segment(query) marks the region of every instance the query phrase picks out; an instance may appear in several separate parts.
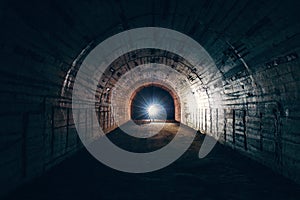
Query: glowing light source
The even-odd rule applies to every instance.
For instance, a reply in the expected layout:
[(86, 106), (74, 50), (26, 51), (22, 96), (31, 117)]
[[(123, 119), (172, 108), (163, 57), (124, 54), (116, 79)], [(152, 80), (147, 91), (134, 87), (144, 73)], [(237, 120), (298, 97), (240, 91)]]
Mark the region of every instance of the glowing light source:
[(159, 112), (159, 105), (155, 104), (151, 105), (150, 105), (147, 110), (148, 113), (151, 118), (156, 116)]

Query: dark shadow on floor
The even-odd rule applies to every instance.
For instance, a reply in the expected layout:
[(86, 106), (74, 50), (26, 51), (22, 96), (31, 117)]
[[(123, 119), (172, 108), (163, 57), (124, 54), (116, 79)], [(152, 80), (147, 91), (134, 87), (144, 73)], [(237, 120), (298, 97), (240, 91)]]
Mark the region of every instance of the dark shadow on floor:
[[(51, 170), (41, 177), (31, 183), (16, 190), (8, 199), (45, 200), (88, 199), (90, 200), (115, 199), (198, 199), (212, 200), (214, 199), (247, 199), (251, 200), (256, 199), (300, 199), (300, 186), (274, 173), (267, 168), (243, 156), (224, 146), (217, 144), (211, 153), (203, 159), (198, 159), (198, 152), (205, 135), (197, 134), (196, 138), (187, 152), (179, 159), (168, 167), (151, 173), (139, 174), (133, 174), (120, 172), (112, 169), (102, 164), (96, 160), (84, 149)], [(174, 131), (178, 125), (170, 123), (168, 123), (159, 134), (154, 136), (139, 143), (137, 139), (127, 136), (119, 128), (108, 135), (110, 140), (123, 148), (138, 152), (151, 151), (160, 148), (169, 142), (174, 136)]]

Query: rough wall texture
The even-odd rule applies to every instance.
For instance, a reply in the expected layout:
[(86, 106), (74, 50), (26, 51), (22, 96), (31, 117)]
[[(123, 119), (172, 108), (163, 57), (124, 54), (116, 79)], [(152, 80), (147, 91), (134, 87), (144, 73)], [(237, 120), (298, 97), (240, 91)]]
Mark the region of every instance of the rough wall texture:
[[(138, 27), (153, 26), (169, 28), (185, 33), (200, 43), (214, 59), (218, 72), (205, 65), (202, 71), (197, 71), (198, 78), (186, 76), (198, 101), (202, 106), (187, 114), (183, 122), (208, 134), (219, 135), (221, 142), (263, 163), (286, 176), (299, 182), (300, 176), (299, 90), (300, 65), (299, 56), (299, 2), (295, 1), (174, 1), (134, 1), (130, 2), (116, 1), (101, 2), (94, 0), (78, 2), (77, 1), (34, 1), (30, 2), (16, 1), (1, 2), (0, 15), (2, 30), (0, 34), (1, 79), (0, 118), (1, 123), (0, 146), (0, 173), (1, 195), (21, 184), (38, 176), (50, 167), (58, 163), (81, 147), (73, 123), (70, 102), (70, 94), (73, 80), (82, 61), (92, 48), (107, 37), (125, 30)], [(103, 116), (106, 120), (107, 126), (113, 125), (107, 111)], [(171, 67), (173, 62), (179, 61), (173, 58), (168, 61), (159, 62)], [(82, 127), (87, 125), (82, 118)]]

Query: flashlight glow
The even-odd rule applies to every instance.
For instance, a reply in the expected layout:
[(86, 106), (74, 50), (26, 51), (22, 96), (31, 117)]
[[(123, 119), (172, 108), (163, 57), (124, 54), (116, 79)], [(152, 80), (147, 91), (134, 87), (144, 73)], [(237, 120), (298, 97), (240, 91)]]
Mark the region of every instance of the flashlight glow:
[(150, 105), (147, 110), (150, 117), (153, 117), (157, 115), (159, 111), (159, 109), (158, 105), (154, 104), (152, 105)]

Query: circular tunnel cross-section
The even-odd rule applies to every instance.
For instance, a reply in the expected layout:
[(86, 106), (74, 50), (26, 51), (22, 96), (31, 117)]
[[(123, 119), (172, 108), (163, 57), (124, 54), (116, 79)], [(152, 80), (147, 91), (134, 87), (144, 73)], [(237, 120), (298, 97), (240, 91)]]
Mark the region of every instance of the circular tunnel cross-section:
[(146, 119), (155, 120), (170, 120), (174, 121), (175, 119), (175, 110), (174, 101), (172, 97), (169, 92), (159, 87), (155, 86), (149, 86), (139, 89), (139, 90), (134, 96), (131, 105), (131, 119), (134, 120), (148, 120)]
[[(107, 1), (91, 0), (85, 1), (33, 0), (25, 1), (19, 0), (9, 1), (1, 0), (0, 5), (1, 32), (0, 37), (1, 64), (0, 71), (0, 104), (0, 199), (29, 199), (33, 200), (48, 199), (81, 199), (86, 198), (105, 199), (300, 199), (300, 21), (300, 0), (240, 0), (228, 1), (190, 0)], [(174, 102), (176, 123), (155, 123), (133, 124), (133, 111), (139, 112), (136, 95), (140, 90), (152, 84), (169, 92)], [(191, 145), (186, 141), (178, 143), (182, 152), (175, 154), (161, 151), (178, 138), (190, 141), (191, 137), (179, 136), (181, 128), (195, 137)], [(114, 169), (129, 172), (147, 172), (153, 170), (149, 167), (161, 157), (167, 168), (153, 173), (131, 175), (114, 171)], [(110, 139), (114, 146), (110, 148), (100, 144), (96, 155), (90, 155), (90, 144), (101, 139)], [(216, 141), (218, 142), (207, 159), (200, 159), (210, 151), (200, 151)], [(147, 114), (157, 114), (157, 108), (151, 107), (143, 118), (148, 118)], [(152, 155), (151, 160), (142, 158), (140, 154), (146, 153)], [(164, 128), (158, 134), (152, 129), (160, 126)], [(128, 133), (123, 127), (129, 123), (128, 130), (139, 130)], [(130, 151), (130, 158), (124, 156), (125, 150)], [(103, 161), (100, 165), (92, 156)], [(151, 130), (151, 135), (140, 130)], [(162, 166), (157, 161), (156, 170)]]

